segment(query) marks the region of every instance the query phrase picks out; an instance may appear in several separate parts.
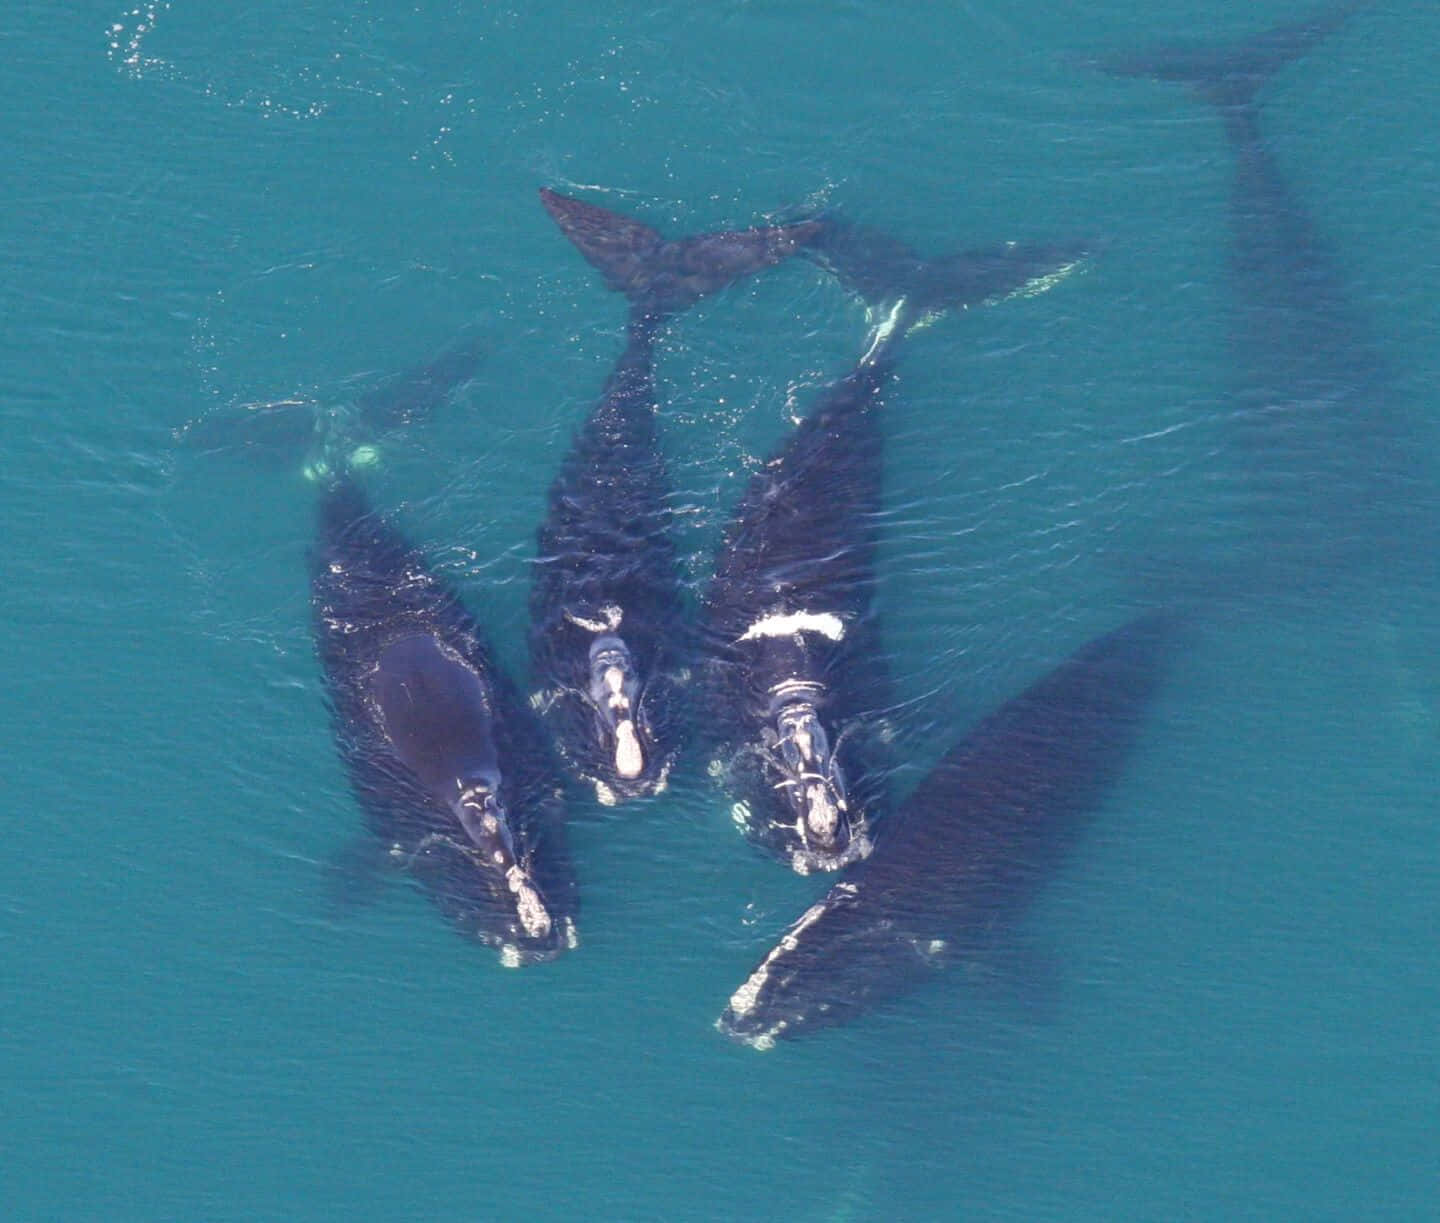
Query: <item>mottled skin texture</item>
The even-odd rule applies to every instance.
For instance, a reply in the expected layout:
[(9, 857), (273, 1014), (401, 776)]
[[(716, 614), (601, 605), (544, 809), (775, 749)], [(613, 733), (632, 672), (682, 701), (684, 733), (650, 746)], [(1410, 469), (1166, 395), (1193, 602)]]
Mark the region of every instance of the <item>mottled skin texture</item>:
[(734, 998), (719, 1022), (722, 1032), (761, 1046), (825, 1025), (840, 1023), (928, 978), (938, 967), (984, 950), (998, 932), (1009, 928), (1063, 861), (1125, 759), (1161, 678), (1161, 664), (1173, 626), (1161, 616), (1143, 618), (1092, 642), (977, 726), (928, 774), (885, 827), (875, 850), (797, 922)]
[[(549, 958), (567, 947), (566, 923), (577, 911), (576, 885), (564, 841), (560, 785), (545, 737), (527, 704), (496, 665), (474, 620), (448, 585), (428, 569), (424, 557), (370, 508), (355, 482), (342, 478), (322, 494), (311, 564), (314, 629), (339, 749), (374, 834), (459, 928), (496, 947), (511, 947), (510, 963)], [(469, 780), (498, 773), (498, 800), (507, 824), (515, 861), (538, 888), (554, 921), (552, 931), (537, 938), (516, 913), (516, 894), (503, 873), (493, 868), (460, 821), (450, 800)]]
[[(865, 837), (865, 814), (880, 796), (876, 721), (889, 703), (889, 685), (873, 610), (875, 553), (881, 497), (883, 437), (876, 410), (893, 368), (888, 356), (862, 364), (828, 389), (780, 450), (752, 477), (724, 537), (702, 611), (705, 657), (703, 702), (707, 727), (728, 788), (749, 812), (742, 829), (751, 841), (791, 865), (805, 847), (781, 786), (783, 771), (762, 738), (771, 721), (777, 685), (801, 680), (820, 694), (816, 707), (848, 790), (847, 834), (836, 849), (842, 856), (852, 838)], [(844, 629), (838, 641), (817, 630), (741, 640), (756, 621), (795, 613), (834, 614)]]
[(576, 436), (549, 495), (549, 512), (539, 531), (531, 600), (531, 660), (539, 699), (568, 770), (611, 803), (655, 793), (662, 788), (679, 749), (681, 722), (676, 713), (678, 675), (692, 652), (671, 530), (670, 486), (658, 438), (653, 356), (656, 332), (666, 318), (735, 279), (782, 261), (816, 233), (815, 222), (667, 240), (643, 222), (543, 189), (541, 202), (581, 253), (631, 305), (626, 347), (594, 409)]
[[(735, 818), (749, 840), (802, 873), (839, 869), (869, 852), (869, 811), (883, 795), (882, 716), (889, 703), (888, 681), (873, 611), (874, 563), (881, 498), (884, 435), (877, 409), (892, 378), (895, 352), (909, 324), (933, 311), (997, 301), (1055, 277), (1085, 257), (1084, 243), (1001, 246), (927, 260), (878, 232), (829, 220), (806, 247), (806, 254), (835, 273), (849, 288), (892, 309), (853, 372), (826, 389), (809, 415), (751, 479), (725, 535), (702, 609), (706, 722), (721, 781), (738, 801)], [(775, 712), (785, 704), (786, 689), (808, 695), (829, 748), (829, 766), (838, 766), (839, 834), (827, 837), (812, 834), (829, 816), (802, 801), (812, 778), (826, 774), (825, 764), (787, 768), (775, 746), (787, 738)], [(746, 634), (765, 619), (801, 614), (837, 616), (843, 636), (803, 629), (782, 636)]]
[[(679, 744), (675, 673), (688, 657), (685, 609), (671, 534), (670, 486), (658, 441), (653, 368), (655, 317), (639, 314), (631, 319), (626, 350), (610, 377), (602, 398), (578, 433), (550, 493), (549, 511), (539, 533), (530, 605), (532, 667), (543, 688), (543, 706), (570, 769), (584, 780), (604, 782), (618, 798), (650, 792), (662, 784)], [(602, 718), (590, 695), (590, 648), (612, 607), (622, 613), (615, 629), (629, 649), (640, 683), (636, 723), (646, 753), (644, 771), (637, 779), (618, 778)]]

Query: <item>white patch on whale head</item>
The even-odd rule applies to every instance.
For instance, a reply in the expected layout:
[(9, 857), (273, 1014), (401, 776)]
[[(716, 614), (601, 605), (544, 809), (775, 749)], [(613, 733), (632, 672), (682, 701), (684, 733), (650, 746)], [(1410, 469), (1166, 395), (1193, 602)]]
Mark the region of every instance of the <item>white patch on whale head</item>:
[(804, 820), (807, 831), (812, 835), (822, 838), (827, 841), (833, 840), (839, 827), (840, 817), (840, 810), (832, 800), (827, 786), (821, 782), (814, 782), (807, 787), (807, 802)]
[(758, 999), (758, 995), (768, 977), (768, 969), (764, 965), (756, 969), (742, 986), (737, 989), (730, 999), (729, 1008), (734, 1015), (743, 1017), (752, 1011)]
[[(822, 900), (808, 908), (781, 939), (778, 950), (782, 949), (788, 953), (797, 949), (799, 936), (823, 917), (828, 910), (828, 900)], [(772, 959), (777, 952), (772, 952)]]
[(795, 612), (787, 614), (779, 613), (764, 617), (750, 625), (738, 640), (742, 641), (773, 637), (782, 637), (796, 635), (803, 632), (815, 632), (836, 643), (844, 638), (845, 626), (840, 617), (832, 613)]
[(823, 900), (811, 906), (782, 937), (779, 942), (752, 973), (745, 983), (733, 994), (729, 1005), (731, 1011), (737, 1016), (746, 1016), (753, 1010), (777, 960), (797, 949), (801, 935), (824, 916), (828, 908), (828, 900)]
[(524, 871), (518, 866), (512, 866), (506, 874), (507, 883), (516, 898), (517, 914), (526, 933), (533, 938), (543, 938), (550, 934), (552, 927), (551, 919), (539, 894)]
[(619, 606), (607, 605), (599, 609), (600, 619), (591, 619), (580, 616), (566, 609), (563, 614), (569, 622), (586, 631), (597, 634), (617, 632), (623, 617), (623, 611)]
[(627, 717), (617, 723), (615, 731), (616, 740), (615, 759), (616, 772), (621, 778), (632, 779), (639, 776), (644, 767), (643, 754), (635, 730), (633, 720)]

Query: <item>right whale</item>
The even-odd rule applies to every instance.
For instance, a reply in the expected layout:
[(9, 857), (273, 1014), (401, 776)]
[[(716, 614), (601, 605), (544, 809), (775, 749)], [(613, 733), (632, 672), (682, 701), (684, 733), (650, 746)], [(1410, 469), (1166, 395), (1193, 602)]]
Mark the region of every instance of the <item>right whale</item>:
[(336, 412), (303, 398), (226, 407), (177, 432), (177, 440), (189, 447), (293, 460), (306, 455), (305, 476), (319, 485), (315, 533), (309, 556), (312, 626), (334, 737), (354, 793), (384, 856), (422, 887), (459, 932), (497, 950), (501, 963), (511, 967), (548, 960), (577, 945), (578, 888), (566, 844), (561, 778), (539, 720), (499, 664), (482, 628), (444, 574), (368, 500), (358, 473), (379, 460), (375, 445), (354, 446), (354, 434), (375, 436), (426, 416), (475, 373), (486, 343), (472, 333), (429, 362), (403, 372)]
[(1091, 642), (982, 722), (930, 771), (890, 820), (871, 857), (855, 866), (789, 928), (733, 996), (716, 1026), (725, 1034), (761, 1050), (823, 1026), (846, 1023), (864, 1010), (922, 983), (947, 963), (965, 963), (992, 951), (994, 937), (1012, 926), (1058, 867), (1125, 759), (1160, 683), (1168, 646), (1179, 626), (1175, 614), (1153, 611)]
[(1338, 567), (1397, 562), (1411, 550), (1403, 541), (1427, 483), (1413, 468), (1413, 448), (1387, 394), (1387, 373), (1330, 252), (1300, 200), (1290, 189), (1262, 129), (1258, 96), (1268, 81), (1369, 5), (1342, 2), (1238, 41), (1159, 47), (1132, 53), (1086, 57), (1079, 62), (1110, 74), (1184, 84), (1209, 105), (1221, 121), (1234, 162), (1230, 217), (1230, 342), (1237, 361), (1235, 392), (1219, 422), (1219, 449), (1229, 466), (1212, 485), (1238, 514), (1244, 535), (1214, 557), (1205, 579), (1215, 591), (1238, 577), (1240, 589), (1311, 589), (1332, 579)]
[(539, 707), (544, 714), (569, 773), (593, 786), (598, 800), (607, 805), (663, 791), (679, 747), (680, 728), (675, 696), (676, 677), (690, 662), (679, 565), (671, 538), (670, 486), (657, 435), (653, 345), (665, 320), (736, 279), (785, 260), (817, 232), (815, 221), (669, 239), (633, 218), (545, 189), (541, 202), (576, 248), (630, 304), (626, 344), (601, 397), (578, 432), (550, 491), (548, 513), (540, 528), (531, 597), (530, 649)]
[(445, 578), (428, 563), (423, 553), (372, 507), (355, 476), (343, 464), (324, 478), (310, 563), (313, 625), (336, 741), (357, 798), (389, 857), (420, 883), (458, 930), (496, 949), (504, 966), (547, 961), (576, 945), (577, 884), (566, 846), (560, 781), (538, 720), (496, 661), (485, 634)]
[(810, 413), (752, 477), (719, 546), (712, 579), (702, 600), (703, 700), (714, 775), (734, 799), (734, 819), (747, 839), (802, 874), (840, 869), (871, 852), (870, 809), (880, 799), (878, 734), (888, 704), (888, 675), (872, 609), (884, 439), (878, 411), (894, 369), (897, 346), (910, 327), (947, 308), (961, 309), (1047, 288), (1085, 257), (1084, 243), (1028, 246), (1009, 244), (927, 260), (880, 232), (830, 219), (802, 252), (834, 273), (845, 286), (870, 302), (879, 320), (854, 370), (824, 390)]

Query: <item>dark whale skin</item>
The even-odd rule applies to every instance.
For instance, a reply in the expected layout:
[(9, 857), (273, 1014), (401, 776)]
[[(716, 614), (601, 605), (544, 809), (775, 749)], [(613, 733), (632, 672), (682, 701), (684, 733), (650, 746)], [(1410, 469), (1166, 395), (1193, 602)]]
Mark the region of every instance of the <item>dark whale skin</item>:
[(569, 775), (592, 786), (599, 801), (610, 806), (663, 791), (681, 746), (685, 724), (679, 710), (684, 674), (693, 659), (693, 635), (671, 532), (671, 488), (658, 433), (654, 354), (657, 333), (668, 318), (735, 280), (788, 259), (819, 231), (817, 221), (667, 239), (634, 218), (546, 189), (541, 202), (577, 250), (630, 305), (625, 347), (593, 409), (577, 432), (549, 493), (548, 513), (539, 528), (531, 600), (531, 664), (537, 699)]
[(881, 414), (903, 337), (914, 324), (944, 310), (970, 308), (1045, 289), (1078, 265), (1088, 253), (1087, 243), (1004, 244), (925, 259), (881, 232), (829, 218), (801, 251), (871, 303), (877, 322), (862, 356), (848, 374), (825, 388), (806, 417), (752, 476), (724, 534), (701, 606), (702, 698), (712, 773), (735, 800), (732, 816), (747, 840), (801, 874), (839, 870), (865, 857), (872, 848), (871, 809), (883, 803), (890, 690), (874, 603), (885, 438)]
[[(458, 929), (499, 950), (502, 962), (512, 965), (550, 959), (576, 943), (577, 886), (565, 843), (560, 780), (546, 737), (519, 691), (497, 666), (478, 626), (449, 585), (428, 568), (424, 556), (371, 508), (355, 480), (341, 477), (322, 493), (310, 563), (314, 634), (338, 748), (373, 833)], [(519, 910), (519, 896), (457, 816), (454, 791), (477, 776), (493, 783), (508, 832), (507, 861), (542, 899), (547, 921), (527, 926)]]
[(824, 1026), (849, 1022), (866, 1009), (922, 983), (944, 964), (964, 960), (1014, 923), (1061, 865), (1124, 762), (1162, 678), (1162, 666), (1177, 626), (1170, 616), (1154, 612), (1094, 640), (982, 722), (933, 768), (886, 825), (871, 856), (855, 866), (794, 924), (735, 994), (717, 1024), (722, 1032), (760, 1049)]
[[(880, 401), (893, 373), (893, 360), (887, 355), (859, 364), (849, 375), (830, 386), (780, 450), (752, 477), (725, 533), (702, 605), (703, 699), (717, 776), (737, 800), (734, 819), (751, 842), (801, 873), (835, 869), (870, 852), (866, 814), (879, 797), (877, 719), (889, 705), (889, 681), (873, 607), (877, 529), (881, 507), (883, 435), (879, 423)], [(771, 708), (785, 684), (803, 685), (829, 734), (831, 765), (845, 780), (844, 836), (828, 855), (807, 846), (779, 787), (784, 774), (774, 753)], [(791, 633), (758, 635), (753, 626), (809, 615)]]

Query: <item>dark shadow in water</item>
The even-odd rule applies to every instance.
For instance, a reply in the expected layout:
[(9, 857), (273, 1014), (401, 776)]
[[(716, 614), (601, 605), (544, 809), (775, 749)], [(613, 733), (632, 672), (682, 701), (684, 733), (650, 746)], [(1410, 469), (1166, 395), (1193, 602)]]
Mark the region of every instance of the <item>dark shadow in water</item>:
[(1303, 55), (1365, 5), (1338, 4), (1246, 40), (1220, 44), (1163, 48), (1084, 61), (1109, 73), (1183, 83), (1216, 109), (1233, 157), (1230, 268), (1232, 307), (1229, 320), (1237, 387), (1217, 422), (1220, 465), (1207, 483), (1216, 517), (1223, 523), (1210, 554), (1167, 556), (1168, 579), (1193, 594), (1308, 597), (1359, 580), (1393, 577), (1433, 541), (1434, 499), (1403, 417), (1391, 400), (1388, 378), (1373, 338), (1312, 219), (1288, 186), (1262, 130), (1258, 96), (1273, 75)]

